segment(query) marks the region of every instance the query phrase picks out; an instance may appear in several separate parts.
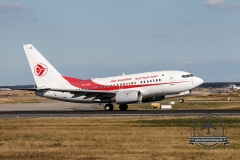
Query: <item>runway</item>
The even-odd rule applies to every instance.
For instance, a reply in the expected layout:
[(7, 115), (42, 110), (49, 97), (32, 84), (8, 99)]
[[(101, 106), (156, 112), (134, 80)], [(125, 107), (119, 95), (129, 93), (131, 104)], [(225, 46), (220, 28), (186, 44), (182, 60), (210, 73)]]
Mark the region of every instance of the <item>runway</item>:
[(240, 110), (234, 109), (224, 110), (216, 109), (218, 110), (211, 109), (213, 110), (194, 109), (188, 110), (166, 109), (160, 109), (136, 110), (130, 109), (126, 111), (115, 110), (111, 111), (105, 111), (103, 106), (99, 106), (94, 103), (87, 104), (75, 103), (64, 102), (58, 101), (52, 101), (45, 103), (20, 103), (4, 104), (0, 104), (0, 118), (13, 118), (18, 117), (22, 118), (33, 117), (40, 117), (38, 118), (45, 117), (104, 117), (127, 116), (197, 116), (205, 114), (209, 114), (221, 116), (240, 116)]
[(20, 118), (35, 117), (102, 117), (129, 116), (197, 116), (205, 114), (209, 114), (221, 116), (239, 116), (240, 114), (240, 110), (141, 110), (115, 111), (95, 110), (71, 110), (66, 111), (60, 110), (41, 110), (39, 111), (1, 111), (0, 114), (0, 118), (14, 118), (16, 117)]

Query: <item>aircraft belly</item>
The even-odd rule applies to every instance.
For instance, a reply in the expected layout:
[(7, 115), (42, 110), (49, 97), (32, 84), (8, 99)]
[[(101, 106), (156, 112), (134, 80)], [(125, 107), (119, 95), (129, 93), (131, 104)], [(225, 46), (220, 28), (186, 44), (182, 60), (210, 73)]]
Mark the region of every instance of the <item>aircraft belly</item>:
[(138, 89), (142, 92), (144, 97), (146, 97), (159, 96), (167, 94), (165, 87), (157, 85), (153, 86), (152, 86), (141, 88)]
[[(162, 85), (158, 85), (146, 87), (143, 88), (143, 90), (145, 90), (147, 94), (145, 94), (145, 97), (158, 96), (171, 94), (175, 94), (186, 90), (184, 87), (184, 86), (176, 84), (176, 85), (169, 86), (169, 84), (164, 85), (166, 84)], [(140, 89), (139, 89), (140, 91), (142, 90)]]
[(175, 83), (177, 84), (167, 86), (166, 89), (169, 95), (170, 94), (174, 94), (179, 93), (184, 91), (189, 90), (189, 84), (183, 83), (179, 83), (181, 84)]

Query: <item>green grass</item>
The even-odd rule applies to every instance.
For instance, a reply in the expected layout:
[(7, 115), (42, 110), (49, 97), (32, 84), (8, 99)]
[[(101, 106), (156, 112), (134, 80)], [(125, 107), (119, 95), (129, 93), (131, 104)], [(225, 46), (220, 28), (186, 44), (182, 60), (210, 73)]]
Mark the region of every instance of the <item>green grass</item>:
[[(193, 101), (189, 102), (185, 101), (187, 102), (181, 103), (176, 102), (174, 103), (176, 104), (172, 105), (172, 109), (177, 110), (181, 110), (188, 109), (192, 110), (199, 109), (234, 109), (239, 110), (240, 108), (240, 103), (238, 102), (191, 102)], [(151, 105), (151, 103), (146, 104), (144, 103), (140, 103), (138, 104), (131, 104), (127, 105), (129, 106), (128, 110), (151, 110), (155, 108)], [(158, 102), (161, 104), (168, 104), (168, 101), (161, 101), (163, 102)], [(115, 110), (119, 110), (118, 107), (119, 106), (115, 104), (114, 107)]]
[[(150, 127), (167, 127), (165, 126), (174, 127), (183, 127), (190, 126), (196, 122), (197, 117), (191, 117), (183, 118), (185, 117), (179, 118), (178, 118), (174, 116), (170, 119), (157, 119), (143, 120), (129, 121), (126, 123), (134, 124), (135, 126)], [(230, 126), (240, 126), (240, 118), (218, 117), (225, 125)]]
[(174, 109), (240, 109), (240, 103), (238, 102), (186, 102), (182, 103), (177, 103), (174, 105), (173, 106)]
[(118, 117), (102, 118), (98, 117), (92, 118), (22, 118), (0, 119), (0, 159), (17, 159), (19, 160), (28, 159), (113, 159), (117, 160), (124, 159), (184, 159), (238, 159), (240, 156), (240, 117), (220, 117), (227, 124), (228, 132), (227, 137), (230, 138), (230, 146), (221, 146), (212, 150), (205, 150), (195, 146), (188, 146), (188, 139), (191, 136), (189, 131), (191, 126), (195, 121), (197, 117), (172, 117)]

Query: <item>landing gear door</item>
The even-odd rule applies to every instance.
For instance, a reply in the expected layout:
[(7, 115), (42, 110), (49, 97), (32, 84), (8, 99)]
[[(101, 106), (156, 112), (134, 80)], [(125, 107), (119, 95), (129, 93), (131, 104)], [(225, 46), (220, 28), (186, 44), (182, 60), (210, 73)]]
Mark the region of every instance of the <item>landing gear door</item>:
[(171, 85), (175, 85), (175, 78), (173, 73), (172, 72), (169, 76), (169, 84)]

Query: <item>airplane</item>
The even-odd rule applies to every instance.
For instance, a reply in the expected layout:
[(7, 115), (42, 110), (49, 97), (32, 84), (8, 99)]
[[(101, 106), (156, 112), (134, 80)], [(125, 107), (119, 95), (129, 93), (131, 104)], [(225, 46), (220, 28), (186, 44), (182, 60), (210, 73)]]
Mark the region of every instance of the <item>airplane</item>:
[(35, 95), (61, 101), (80, 103), (106, 103), (104, 107), (106, 111), (111, 111), (115, 108), (112, 103), (118, 103), (120, 111), (124, 111), (128, 109), (128, 104), (135, 103), (144, 103), (158, 101), (165, 99), (165, 95), (178, 94), (180, 95), (179, 102), (184, 103), (183, 95), (189, 94), (192, 90), (203, 83), (202, 79), (184, 71), (161, 71), (149, 72), (116, 76), (104, 78), (84, 79), (77, 78), (61, 75), (42, 55), (32, 44), (23, 45), (31, 70), (37, 86), (36, 88), (28, 88), (23, 90), (35, 91)]
[(232, 85), (231, 87), (236, 90), (240, 90), (240, 86)]

